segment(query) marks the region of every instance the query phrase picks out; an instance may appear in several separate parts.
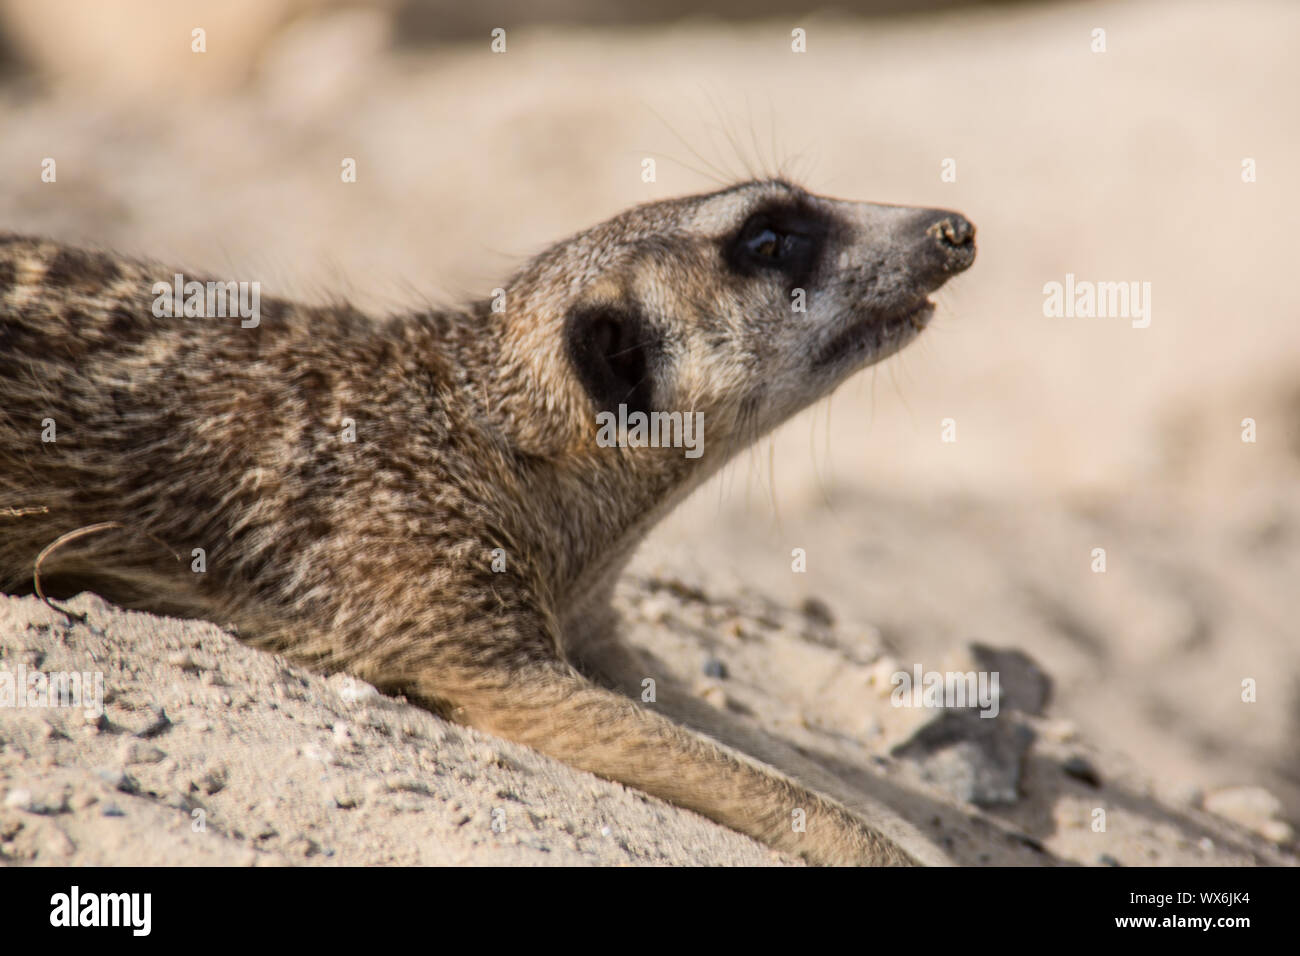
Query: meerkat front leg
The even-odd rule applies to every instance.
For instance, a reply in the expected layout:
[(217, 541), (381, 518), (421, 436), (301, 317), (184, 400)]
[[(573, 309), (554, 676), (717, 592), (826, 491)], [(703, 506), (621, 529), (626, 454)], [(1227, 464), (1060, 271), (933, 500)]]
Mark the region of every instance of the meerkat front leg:
[(575, 662), (583, 673), (597, 683), (636, 700), (648, 675), (656, 681), (655, 711), (771, 768), (844, 805), (856, 818), (871, 821), (873, 826), (917, 862), (927, 866), (947, 866), (952, 864), (944, 853), (911, 824), (893, 811), (870, 775), (865, 775), (858, 786), (850, 786), (787, 742), (744, 719), (727, 713), (697, 698), (681, 681), (650, 666), (640, 651), (621, 642), (614, 633), (598, 641), (590, 640), (579, 648)]
[[(436, 701), (455, 721), (530, 747), (575, 767), (638, 789), (705, 816), (771, 846), (823, 865), (912, 865), (916, 862), (880, 833), (841, 806), (608, 689), (597, 686), (561, 659), (548, 616), (523, 617), (511, 614), (509, 621), (496, 618), (491, 626), (490, 646), (472, 650), (457, 642), (426, 642), (400, 663), (404, 681), (416, 696)], [(483, 635), (485, 627), (481, 619), (468, 629)]]
[(470, 726), (529, 746), (572, 766), (636, 788), (696, 812), (780, 850), (802, 856), (810, 862), (833, 865), (912, 865), (911, 859), (879, 833), (835, 803), (797, 785), (765, 767), (744, 760), (711, 741), (611, 691), (595, 686), (559, 661), (475, 676), (462, 687), (448, 686), (445, 673), (438, 676), (439, 693), (456, 707), (452, 716)]

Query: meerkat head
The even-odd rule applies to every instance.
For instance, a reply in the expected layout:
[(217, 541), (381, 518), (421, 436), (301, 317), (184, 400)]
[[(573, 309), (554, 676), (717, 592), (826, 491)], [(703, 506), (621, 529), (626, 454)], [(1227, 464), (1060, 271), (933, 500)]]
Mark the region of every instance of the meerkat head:
[(706, 433), (702, 457), (714, 467), (765, 432), (828, 393), (855, 372), (898, 351), (923, 331), (934, 309), (927, 296), (974, 261), (974, 226), (955, 212), (827, 199), (782, 181), (748, 182), (713, 194), (642, 205), (548, 250), (515, 279), (509, 293), (520, 298), (527, 321), (509, 323), (514, 354), (533, 355), (537, 397), (551, 409), (563, 408), (578, 436), (596, 436), (601, 414), (666, 413), (698, 416)]

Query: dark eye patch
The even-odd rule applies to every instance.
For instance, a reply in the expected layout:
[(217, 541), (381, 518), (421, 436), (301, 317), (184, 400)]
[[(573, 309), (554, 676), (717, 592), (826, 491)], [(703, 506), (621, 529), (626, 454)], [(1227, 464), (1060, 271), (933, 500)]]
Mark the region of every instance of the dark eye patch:
[(724, 240), (724, 257), (732, 270), (747, 277), (776, 273), (785, 277), (790, 287), (802, 286), (813, 274), (821, 258), (832, 225), (825, 216), (802, 204), (785, 201), (777, 201), (754, 210), (736, 233)]

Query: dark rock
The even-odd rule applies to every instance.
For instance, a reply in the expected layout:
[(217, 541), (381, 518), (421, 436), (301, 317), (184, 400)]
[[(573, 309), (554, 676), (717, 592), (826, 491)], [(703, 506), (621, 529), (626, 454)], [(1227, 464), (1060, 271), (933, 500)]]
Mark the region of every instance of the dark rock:
[(1007, 805), (1016, 802), (1023, 759), (1034, 738), (1032, 730), (1005, 717), (981, 718), (975, 710), (939, 710), (939, 716), (919, 729), (911, 738), (893, 749), (893, 755), (913, 762), (918, 766), (924, 779), (936, 784), (959, 799), (981, 806)]
[(971, 654), (976, 664), (981, 670), (998, 673), (999, 688), (1002, 708), (1018, 710), (1026, 714), (1041, 715), (1050, 698), (1052, 687), (1051, 678), (1028, 655), (1017, 649), (998, 649), (978, 642), (970, 646)]

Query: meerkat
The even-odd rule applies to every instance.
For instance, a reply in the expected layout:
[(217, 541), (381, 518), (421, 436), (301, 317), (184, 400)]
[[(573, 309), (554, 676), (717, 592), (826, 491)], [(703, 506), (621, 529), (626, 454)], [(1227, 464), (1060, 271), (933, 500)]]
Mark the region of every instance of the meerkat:
[[(787, 746), (722, 718), (713, 708), (678, 698), (680, 721), (636, 699), (645, 673), (619, 641), (609, 602), (618, 575), (649, 528), (732, 456), (863, 368), (903, 348), (925, 328), (934, 310), (928, 295), (974, 261), (974, 227), (957, 212), (834, 200), (775, 179), (748, 182), (710, 194), (640, 205), (551, 247), (519, 271), (494, 298), (455, 310), (414, 312), (374, 319), (344, 305), (311, 307), (262, 298), (257, 322), (190, 314), (168, 291), (179, 271), (38, 239), (0, 234), (0, 589), (29, 594), (38, 557), (47, 594), (91, 589), (123, 607), (229, 622), (244, 641), (327, 671), (344, 671), (452, 719), (688, 808), (776, 848), (820, 864), (911, 864), (935, 859), (897, 817), (826, 795), (837, 782)], [(661, 444), (599, 440), (603, 413), (698, 415), (699, 455)], [(796, 764), (802, 785), (765, 762)]]

